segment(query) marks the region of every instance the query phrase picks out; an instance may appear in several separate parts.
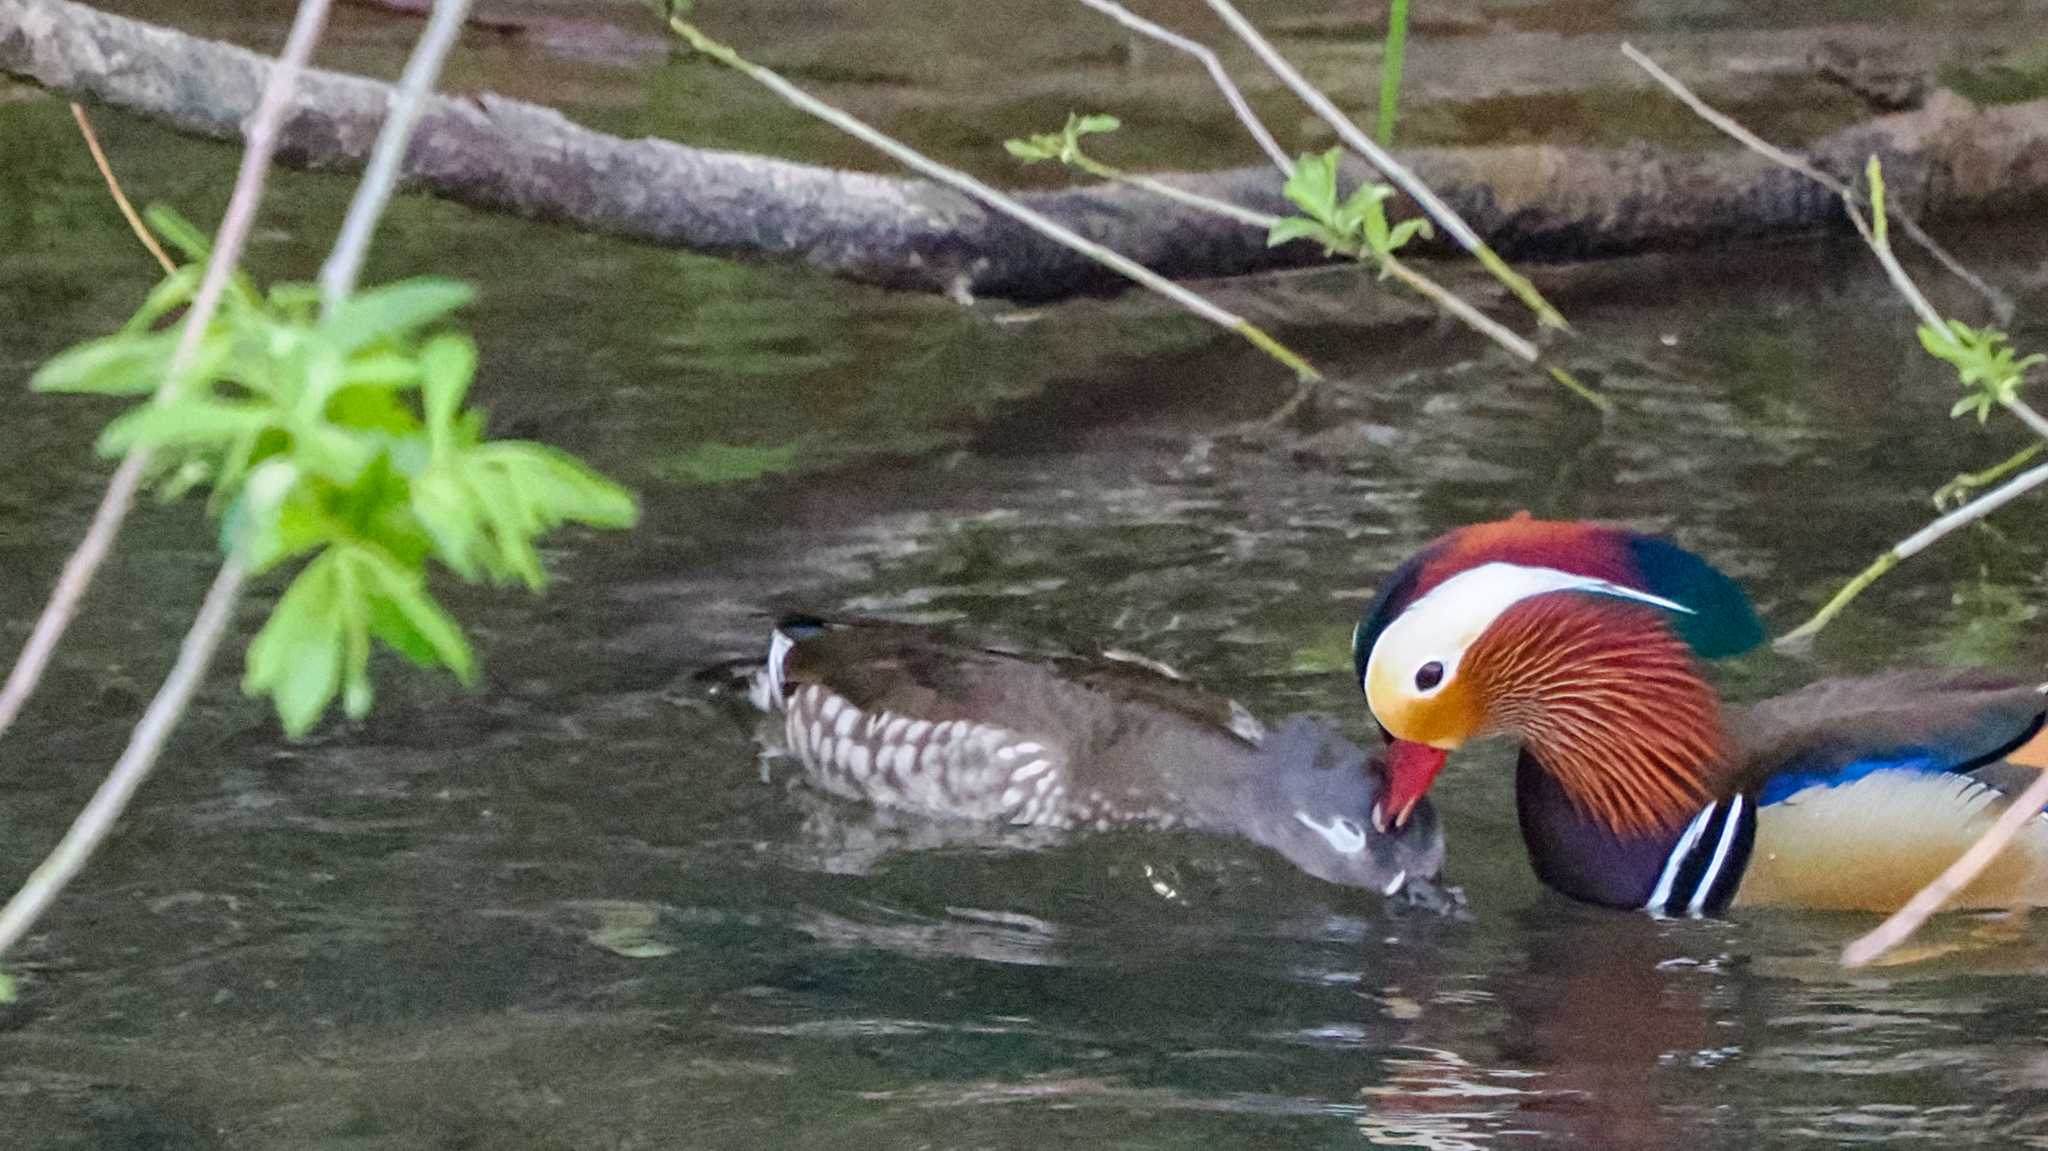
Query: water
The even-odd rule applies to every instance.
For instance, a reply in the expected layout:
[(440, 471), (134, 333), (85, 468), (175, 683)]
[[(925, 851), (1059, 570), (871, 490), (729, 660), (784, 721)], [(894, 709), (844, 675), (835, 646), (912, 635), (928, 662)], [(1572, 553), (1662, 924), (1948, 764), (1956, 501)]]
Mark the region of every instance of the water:
[[(1832, 957), (1869, 919), (1781, 912), (1675, 924), (1567, 905), (1534, 884), (1515, 835), (1505, 748), (1461, 755), (1438, 787), (1470, 923), (1401, 913), (1305, 878), (1253, 847), (1196, 836), (1114, 835), (1051, 843), (876, 817), (760, 771), (744, 724), (689, 673), (761, 643), (760, 611), (795, 605), (887, 612), (1034, 643), (1130, 647), (1184, 666), (1267, 715), (1313, 709), (1362, 725), (1344, 639), (1378, 578), (1443, 527), (1513, 511), (1620, 519), (1676, 534), (1741, 576), (1780, 631), (1927, 513), (1926, 492), (2022, 443), (2014, 430), (1947, 421), (1952, 387), (1912, 347), (1907, 316), (1854, 247), (1805, 244), (1551, 274), (1547, 282), (1584, 334), (1567, 359), (1619, 403), (1612, 421), (1431, 322), (1375, 323), (1370, 286), (1321, 277), (1223, 289), (1233, 305), (1311, 318), (1285, 332), (1336, 379), (1310, 430), (1242, 443), (1215, 435), (1285, 397), (1274, 370), (1235, 343), (1137, 300), (1073, 304), (1019, 324), (770, 268), (732, 267), (412, 202), (395, 214), (375, 274), (431, 270), (474, 278), (493, 426), (578, 450), (641, 492), (647, 522), (628, 536), (562, 538), (551, 595), (455, 594), (486, 664), (476, 692), (383, 662), (376, 715), (287, 745), (223, 665), (119, 833), (10, 967), (24, 996), (0, 1013), (0, 1125), (20, 1148), (999, 1147), (2048, 1146), (2047, 935), (2032, 921), (1956, 915), (1923, 936), (1908, 963), (1850, 976)], [(211, 535), (189, 507), (141, 510), (31, 713), (5, 743), (0, 874), (26, 874), (111, 760), (211, 574)], [(1802, 660), (1763, 653), (1724, 669), (1737, 698), (1890, 664), (1984, 660), (2040, 668), (2048, 528), (2027, 504), (1882, 581)], [(60, 104), (0, 103), (0, 377), (124, 317), (150, 276), (106, 211)], [(106, 406), (0, 388), (0, 631), (17, 643), (105, 479), (89, 448)], [(133, 191), (211, 219), (233, 157), (109, 115), (101, 125)], [(685, 114), (633, 102), (678, 81), (675, 71), (517, 56), (497, 60), (562, 80), (588, 117), (630, 131)], [(347, 189), (287, 175), (253, 260), (266, 277), (310, 274)], [(1967, 253), (2041, 314), (2048, 239), (2020, 228), (1978, 235)], [(358, 13), (343, 48), (356, 65), (390, 67), (398, 38)], [(857, 19), (807, 34), (859, 47)], [(1624, 14), (1659, 29), (1683, 23), (1653, 4)], [(1605, 5), (1555, 5), (1551, 16), (1606, 20)], [(714, 485), (720, 473), (787, 466), (775, 475)]]

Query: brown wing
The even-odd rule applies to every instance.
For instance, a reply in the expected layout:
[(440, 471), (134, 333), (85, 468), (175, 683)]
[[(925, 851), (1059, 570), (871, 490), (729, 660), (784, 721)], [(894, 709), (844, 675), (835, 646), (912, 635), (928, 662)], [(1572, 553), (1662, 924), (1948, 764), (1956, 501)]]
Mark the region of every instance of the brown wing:
[(1755, 785), (1785, 769), (1824, 775), (1859, 761), (1892, 755), (1930, 757), (1943, 769), (1962, 771), (1986, 767), (2020, 751), (2039, 733), (2048, 710), (2048, 696), (2036, 680), (1978, 669), (1900, 671), (1875, 676), (1824, 680), (1801, 690), (1762, 702), (1729, 718), (1745, 785)]

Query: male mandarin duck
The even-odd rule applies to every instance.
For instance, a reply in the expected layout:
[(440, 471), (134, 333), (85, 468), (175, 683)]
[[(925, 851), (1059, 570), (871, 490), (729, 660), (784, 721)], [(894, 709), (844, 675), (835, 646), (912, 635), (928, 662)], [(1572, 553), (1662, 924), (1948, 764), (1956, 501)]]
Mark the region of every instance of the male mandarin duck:
[(922, 627), (791, 618), (775, 627), (766, 661), (753, 673), (749, 698), (769, 716), (769, 733), (821, 788), (844, 797), (924, 814), (1066, 829), (1183, 828), (1241, 836), (1273, 849), (1316, 878), (1442, 906), (1442, 896), (1430, 885), (1443, 859), (1443, 836), (1432, 811), (1420, 806), (1400, 830), (1374, 831), (1369, 819), (1383, 785), (1366, 754), (1323, 721), (1294, 716), (1270, 731), (1237, 702), (1196, 688), (1166, 666), (1134, 657), (1029, 656), (952, 643)]
[[(1538, 521), (1522, 515), (1451, 531), (1393, 573), (1353, 635), (1355, 665), (1368, 705), (1388, 738), (1388, 788), (1374, 825), (1399, 827), (1454, 750), (1475, 737), (1499, 733), (1521, 741), (1516, 787), (1519, 823), (1535, 872), (1549, 887), (1584, 901), (1663, 914), (1711, 914), (1735, 903), (1889, 912), (1959, 855), (1995, 817), (2003, 799), (2048, 766), (2048, 684), (1982, 671), (1917, 671), (1824, 681), (1747, 708), (1725, 707), (1700, 672), (1699, 661), (1741, 652), (1763, 640), (1763, 628), (1740, 586), (1699, 557), (1655, 536), (1586, 523)], [(2048, 903), (2048, 818), (2037, 819), (1959, 902), (1977, 907)]]

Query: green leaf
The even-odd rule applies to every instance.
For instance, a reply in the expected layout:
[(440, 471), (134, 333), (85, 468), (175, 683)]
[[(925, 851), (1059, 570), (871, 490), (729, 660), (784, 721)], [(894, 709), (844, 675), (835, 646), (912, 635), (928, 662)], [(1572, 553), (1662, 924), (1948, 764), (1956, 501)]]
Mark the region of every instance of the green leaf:
[(1120, 120), (1112, 115), (1098, 113), (1082, 116), (1076, 119), (1071, 113), (1069, 119), (1071, 132), (1075, 137), (1097, 134), (1105, 134), (1118, 130), (1121, 125)]
[(1394, 226), (1387, 240), (1386, 252), (1398, 251), (1418, 235), (1427, 238), (1433, 237), (1434, 233), (1431, 223), (1425, 218), (1418, 217), (1402, 221)]
[(294, 739), (312, 729), (339, 689), (344, 651), (343, 618), (339, 602), (338, 549), (331, 549), (310, 562), (289, 587), (249, 646), (244, 681), (245, 694), (270, 695), (286, 733)]
[(1283, 194), (1305, 212), (1310, 218), (1327, 225), (1333, 224), (1336, 211), (1336, 183), (1341, 151), (1334, 147), (1321, 155), (1303, 154), (1297, 160), (1295, 170), (1283, 188)]
[(138, 334), (152, 329), (159, 319), (176, 309), (190, 303), (203, 277), (204, 266), (202, 262), (183, 265), (160, 281), (150, 292), (142, 306), (123, 328), (124, 333)]
[(531, 501), (543, 527), (574, 521), (602, 528), (628, 528), (637, 521), (638, 506), (630, 492), (602, 476), (570, 454), (537, 442), (511, 441), (485, 445), (474, 450), (482, 462), (502, 468)]
[(307, 471), (344, 487), (353, 483), (381, 452), (381, 445), (369, 434), (337, 427), (324, 421), (305, 421), (292, 429), (292, 457)]
[(1274, 247), (1300, 239), (1314, 239), (1322, 241), (1327, 249), (1335, 238), (1325, 226), (1304, 217), (1296, 216), (1278, 219), (1270, 228), (1267, 241), (1269, 247)]
[(401, 281), (358, 293), (341, 302), (317, 328), (319, 334), (332, 341), (344, 354), (385, 339), (413, 333), (472, 301), (476, 292), (468, 283), (443, 278), (421, 277)]
[(430, 340), (421, 351), (419, 359), (427, 427), (436, 459), (455, 448), (458, 439), (456, 417), (473, 378), (476, 365), (476, 348), (465, 336), (445, 335)]
[(103, 456), (120, 456), (138, 447), (160, 450), (165, 448), (223, 446), (246, 434), (260, 431), (271, 423), (273, 414), (267, 407), (188, 396), (168, 401), (143, 405), (116, 419), (104, 429), (96, 445)]
[(509, 485), (499, 485), (495, 491), (478, 482), (479, 477), (472, 477), (471, 486), (482, 496), (479, 510), (484, 521), (489, 525), (491, 542), (496, 545), (497, 561), (493, 566), (499, 574), (517, 576), (530, 590), (538, 592), (546, 586), (547, 577), (531, 538), (537, 531), (528, 518), (528, 512)]
[(40, 392), (134, 396), (153, 394), (161, 383), (176, 342), (175, 333), (141, 335), (119, 334), (91, 341), (64, 351), (40, 367), (30, 379), (30, 389)]
[(353, 387), (370, 387), (395, 390), (415, 386), (419, 381), (421, 373), (419, 365), (413, 358), (388, 352), (372, 352), (352, 357), (346, 361), (343, 378), (345, 385)]
[(342, 618), (343, 651), (342, 668), (342, 689), (344, 712), (352, 719), (359, 720), (368, 715), (375, 694), (367, 671), (370, 652), (369, 615), (370, 590), (362, 586), (355, 564), (344, 562), (337, 568), (340, 591), (338, 602)]
[(253, 572), (260, 573), (339, 538), (341, 534), (301, 480), (301, 472), (286, 459), (273, 458), (256, 467), (223, 518), (223, 550), (243, 553)]
[(474, 513), (475, 497), (459, 474), (450, 467), (430, 468), (412, 480), (410, 487), (410, 509), (432, 540), (437, 557), (466, 581), (475, 582), (482, 574), (479, 555), (483, 543), (482, 530)]
[(1057, 138), (1045, 136), (1035, 136), (1028, 138), (1004, 140), (1004, 148), (1012, 156), (1028, 164), (1054, 159), (1059, 153), (1059, 142)]
[[(464, 685), (474, 683), (476, 671), (474, 656), (457, 622), (426, 592), (423, 578), (373, 549), (353, 546), (346, 550), (352, 564), (365, 577), (374, 598), (394, 609), (412, 637), (419, 639), (436, 662), (449, 668)], [(409, 644), (412, 655), (422, 649)], [(392, 646), (406, 650), (399, 642)]]
[(15, 982), (4, 971), (0, 971), (0, 1004), (12, 1003), (15, 999), (17, 994)]
[(169, 205), (159, 203), (149, 205), (144, 212), (145, 221), (162, 241), (192, 263), (203, 266), (210, 253), (210, 245), (206, 237), (193, 225)]

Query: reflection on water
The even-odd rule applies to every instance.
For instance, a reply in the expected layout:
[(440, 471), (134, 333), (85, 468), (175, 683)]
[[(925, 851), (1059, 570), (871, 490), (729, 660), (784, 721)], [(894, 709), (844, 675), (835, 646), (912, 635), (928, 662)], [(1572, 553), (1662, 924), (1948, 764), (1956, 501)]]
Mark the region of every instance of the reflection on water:
[[(458, 595), (487, 666), (477, 693), (387, 667), (376, 716), (287, 747), (223, 669), (115, 841), (16, 962), (24, 1000), (0, 1011), (0, 1119), (9, 1146), (61, 1148), (1043, 1147), (2048, 1146), (2048, 1063), (2041, 1040), (2048, 936), (2028, 917), (1950, 916), (1903, 963), (1847, 976), (1832, 955), (1867, 919), (1763, 911), (1728, 923), (1662, 923), (1567, 905), (1538, 891), (1519, 850), (1503, 748), (1459, 757), (1441, 788), (1453, 870), (1473, 915), (1449, 920), (1314, 882), (1258, 849), (1201, 834), (1056, 837), (923, 822), (831, 802), (759, 758), (745, 719), (689, 673), (760, 647), (765, 613), (796, 605), (941, 621), (1028, 646), (1126, 647), (1189, 669), (1268, 715), (1311, 710), (1360, 724), (1344, 639), (1379, 577), (1446, 525), (1513, 511), (1617, 518), (1675, 533), (1737, 572), (1781, 628), (1925, 515), (1928, 491), (2013, 450), (2012, 433), (1946, 421), (1951, 386), (1911, 346), (1908, 320), (1853, 248), (1791, 247), (1715, 263), (1668, 259), (1552, 275), (1583, 336), (1565, 354), (1620, 405), (1611, 423), (1443, 329), (1365, 325), (1357, 282), (1299, 278), (1231, 289), (1251, 308), (1324, 317), (1292, 333), (1335, 377), (1305, 430), (1213, 439), (1286, 393), (1257, 357), (1135, 300), (1074, 305), (1030, 325), (769, 271), (640, 251), (423, 204), (403, 204), (379, 258), (391, 275), (427, 267), (483, 280), (477, 323), (496, 423), (581, 451), (643, 492), (648, 523), (626, 539), (564, 542), (553, 596)], [(209, 575), (211, 539), (188, 509), (146, 509), (25, 726), (5, 743), (0, 873), (25, 874), (112, 755)], [(1881, 582), (1803, 661), (1764, 653), (1724, 669), (1727, 690), (1749, 698), (1825, 674), (1914, 661), (2048, 662), (2043, 517), (2019, 510)], [(0, 139), (30, 151), (0, 200), (34, 210), (0, 265), (0, 364), (8, 377), (123, 316), (148, 275), (103, 207), (60, 105), (0, 106)], [(0, 390), (0, 634), (16, 642), (102, 482), (88, 448), (103, 407)], [(203, 213), (230, 157), (115, 119), (102, 126), (133, 184)], [(291, 175), (258, 264), (290, 275), (310, 271), (342, 188)], [(2017, 284), (2048, 259), (2038, 232), (1990, 236), (1969, 255)]]

